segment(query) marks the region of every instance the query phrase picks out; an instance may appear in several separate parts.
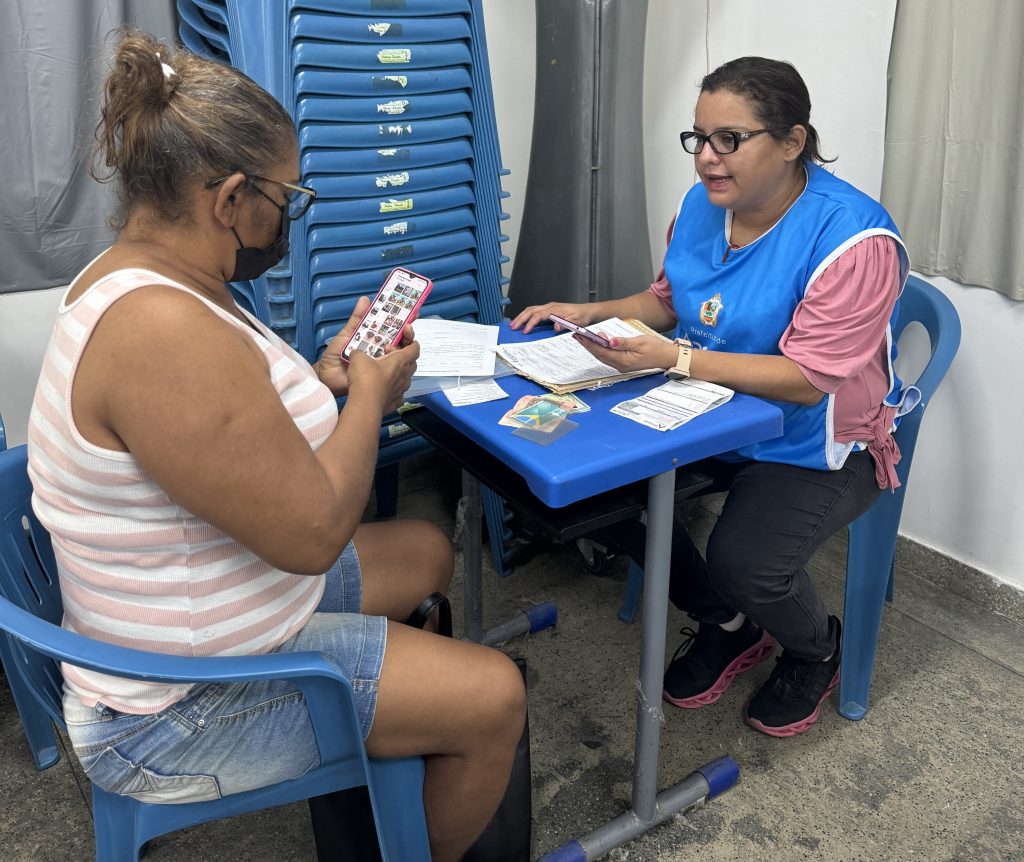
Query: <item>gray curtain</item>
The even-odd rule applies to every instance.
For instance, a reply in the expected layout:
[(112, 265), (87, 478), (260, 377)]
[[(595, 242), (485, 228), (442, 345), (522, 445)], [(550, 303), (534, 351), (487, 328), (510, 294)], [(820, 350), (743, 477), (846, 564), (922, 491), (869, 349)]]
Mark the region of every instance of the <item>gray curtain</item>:
[(0, 149), (4, 165), (0, 205), (0, 293), (40, 289), (68, 284), (82, 267), (109, 244), (112, 236), (104, 223), (116, 200), (112, 187), (94, 182), (87, 173), (102, 84), (111, 45), (107, 34), (123, 23), (133, 24), (171, 42), (177, 30), (173, 0), (1, 0), (0, 5), (0, 116)]
[(531, 155), (520, 236), (509, 290), (510, 312), (552, 300), (575, 302), (599, 301), (630, 295), (652, 280), (647, 218), (642, 131), (644, 56), (648, 0), (536, 0), (536, 94)]
[(898, 0), (888, 74), (888, 98), (882, 200), (903, 232), (914, 270), (996, 290), (1018, 300), (1024, 299), (1024, 59), (1024, 3), (1016, 0)]

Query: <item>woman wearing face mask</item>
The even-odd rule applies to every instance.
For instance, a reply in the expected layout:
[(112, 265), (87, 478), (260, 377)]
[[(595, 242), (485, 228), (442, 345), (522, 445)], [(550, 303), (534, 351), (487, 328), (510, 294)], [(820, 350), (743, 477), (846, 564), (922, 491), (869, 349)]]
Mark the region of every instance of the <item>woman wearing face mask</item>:
[[(674, 330), (675, 344), (651, 336), (613, 340), (610, 350), (576, 337), (598, 359), (619, 370), (665, 368), (669, 377), (694, 377), (773, 400), (785, 415), (784, 436), (694, 465), (715, 479), (714, 490), (729, 492), (703, 557), (680, 525), (674, 532), (670, 597), (699, 623), (665, 671), (664, 698), (680, 708), (699, 708), (716, 702), (738, 674), (771, 657), (777, 642), (783, 649), (774, 669), (747, 706), (747, 722), (764, 733), (782, 737), (804, 732), (817, 720), (821, 703), (838, 682), (841, 651), (840, 620), (829, 614), (803, 567), (817, 547), (867, 509), (885, 487), (895, 487), (898, 450), (890, 433), (904, 396), (890, 366), (889, 327), (909, 264), (895, 225), (879, 204), (823, 169), (806, 86), (791, 64), (749, 56), (725, 64), (703, 79), (692, 130), (681, 133), (682, 148), (693, 157), (699, 182), (685, 194), (672, 225), (662, 273), (648, 291), (618, 300), (586, 304), (551, 303), (525, 309), (511, 324), (527, 332), (553, 313), (585, 326), (614, 316), (639, 318), (658, 331)], [(643, 531), (638, 525), (623, 525), (602, 538), (643, 562)]]
[[(352, 679), (368, 752), (378, 757), (426, 754), (425, 804), (434, 859), (455, 861), (485, 827), (503, 794), (525, 715), (524, 690), (518, 668), (497, 651), (400, 625), (428, 594), (446, 590), (454, 568), (450, 543), (436, 526), (415, 520), (360, 525), (373, 477), (381, 419), (400, 404), (420, 352), (409, 329), (399, 347), (377, 360), (356, 351), (346, 366), (338, 354), (369, 302), (361, 298), (353, 318), (314, 367), (233, 302), (226, 281), (256, 278), (285, 255), (290, 221), (302, 215), (315, 193), (301, 186), (295, 132), (288, 115), (272, 97), (236, 70), (164, 47), (141, 33), (124, 33), (117, 48), (98, 130), (99, 154), (122, 194), (118, 240), (75, 279), (59, 309), (33, 406), (28, 436), (35, 511), (53, 536), (68, 629), (111, 643), (183, 655), (232, 655), (311, 650), (325, 653)], [(106, 789), (158, 801), (184, 802), (240, 792), (300, 775), (318, 763), (318, 752), (301, 693), (287, 682), (191, 686), (134, 682), (65, 666), (65, 715), (74, 747), (90, 779)], [(339, 416), (335, 397), (348, 395)]]

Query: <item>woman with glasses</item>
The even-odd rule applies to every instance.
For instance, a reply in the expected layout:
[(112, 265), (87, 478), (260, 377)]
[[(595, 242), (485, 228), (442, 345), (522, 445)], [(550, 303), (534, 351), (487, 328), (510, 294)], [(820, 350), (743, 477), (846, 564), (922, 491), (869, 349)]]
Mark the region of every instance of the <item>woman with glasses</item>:
[[(425, 597), (447, 590), (454, 567), (450, 542), (436, 526), (419, 520), (361, 524), (373, 480), (381, 418), (400, 406), (420, 353), (410, 328), (397, 348), (374, 360), (359, 351), (344, 365), (339, 353), (370, 301), (360, 298), (352, 319), (312, 367), (263, 324), (236, 306), (226, 282), (257, 278), (287, 254), (289, 225), (306, 211), (316, 193), (300, 183), (295, 129), (281, 105), (242, 73), (128, 31), (118, 43), (97, 132), (99, 158), (122, 194), (116, 242), (76, 277), (60, 307), (33, 404), (28, 434), (35, 510), (54, 540), (67, 628), (99, 640), (158, 652), (204, 656), (316, 650), (338, 664), (352, 683), (367, 750), (374, 757), (426, 756), (424, 799), (434, 860), (457, 860), (483, 829), (502, 798), (524, 722), (525, 696), (519, 669), (498, 651), (399, 624), (415, 615)], [(170, 685), (127, 680), (64, 665), (64, 714), (75, 750), (93, 783), (146, 801), (187, 802), (237, 793), (296, 777), (319, 764), (319, 752), (301, 692), (287, 681), (204, 685)], [(339, 415), (335, 397), (348, 397)]]
[[(783, 436), (694, 465), (715, 479), (713, 490), (729, 491), (703, 557), (681, 525), (674, 531), (671, 600), (700, 624), (698, 630), (684, 629), (685, 638), (664, 676), (664, 698), (678, 707), (699, 708), (716, 702), (736, 677), (782, 649), (774, 668), (747, 706), (747, 723), (773, 737), (804, 733), (817, 720), (821, 703), (838, 682), (841, 651), (840, 622), (829, 614), (803, 567), (822, 542), (863, 513), (885, 488), (895, 488), (899, 452), (890, 434), (906, 396), (891, 367), (890, 325), (910, 263), (895, 225), (878, 203), (824, 169), (805, 84), (791, 64), (747, 56), (725, 64), (703, 78), (692, 129), (681, 133), (682, 148), (693, 157), (699, 182), (684, 195), (669, 231), (664, 267), (651, 289), (622, 299), (586, 304), (549, 303), (524, 309), (511, 324), (527, 332), (553, 313), (585, 326), (613, 316), (639, 318), (659, 332), (674, 331), (674, 343), (652, 336), (613, 340), (610, 349), (576, 337), (599, 360), (622, 371), (659, 367), (672, 379), (699, 378), (776, 402), (784, 412)], [(628, 523), (601, 537), (643, 563), (643, 527)]]

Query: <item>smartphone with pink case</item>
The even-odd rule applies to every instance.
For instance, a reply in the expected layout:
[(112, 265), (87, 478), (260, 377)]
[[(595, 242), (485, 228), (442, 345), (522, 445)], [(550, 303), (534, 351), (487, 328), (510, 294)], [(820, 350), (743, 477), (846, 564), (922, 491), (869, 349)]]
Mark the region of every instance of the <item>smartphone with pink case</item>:
[(587, 328), (554, 314), (550, 314), (549, 319), (563, 328), (580, 335), (595, 343), (607, 348), (611, 346), (609, 341), (599, 334)]
[(388, 277), (355, 330), (342, 352), (343, 359), (348, 360), (353, 351), (361, 351), (375, 358), (383, 356), (387, 347), (395, 345), (401, 340), (403, 327), (414, 319), (432, 287), (432, 281), (426, 277), (401, 268), (396, 268)]

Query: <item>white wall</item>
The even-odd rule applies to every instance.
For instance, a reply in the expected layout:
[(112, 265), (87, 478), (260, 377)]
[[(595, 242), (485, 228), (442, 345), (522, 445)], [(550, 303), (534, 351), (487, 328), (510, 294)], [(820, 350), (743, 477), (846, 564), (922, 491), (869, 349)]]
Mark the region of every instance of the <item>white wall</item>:
[(56, 311), (65, 288), (59, 288), (4, 295), (0, 295), (0, 415), (4, 423), (8, 447), (24, 443), (31, 400)]
[[(502, 207), (510, 217), (500, 229), (510, 238), (503, 248), (504, 253), (514, 260), (522, 218), (532, 137), (536, 72), (536, 17), (534, 0), (483, 0), (484, 18), (502, 162), (512, 173), (503, 179), (503, 189), (510, 194)], [(506, 277), (511, 275), (512, 263), (505, 266)]]
[[(817, 0), (791, 0), (781, 5), (752, 0), (649, 0), (644, 130), (649, 222), (655, 270), (661, 266), (663, 231), (683, 191), (693, 181), (692, 160), (679, 148), (678, 132), (690, 126), (699, 82), (707, 70), (732, 57), (753, 53), (792, 61), (805, 77), (812, 96), (812, 122), (819, 131), (825, 154), (840, 156), (833, 170), (873, 196), (880, 190), (885, 108), (885, 75), (896, 0), (860, 0), (856, 3), (822, 3)], [(956, 363), (929, 409), (918, 444), (901, 530), (905, 535), (1024, 589), (1024, 530), (1013, 527), (1024, 515), (1018, 480), (1024, 473), (1024, 448), (1018, 441), (1024, 422), (1024, 360), (1018, 347), (1024, 342), (1024, 303), (1015, 303), (994, 292), (935, 279), (957, 307), (963, 323), (963, 344)], [(515, 253), (527, 177), (532, 130), (535, 71), (534, 3), (529, 0), (484, 0), (491, 66), (503, 162), (514, 173), (505, 180), (509, 255)], [(0, 407), (12, 444), (22, 442), (34, 381), (60, 290), (0, 297)], [(921, 353), (911, 344), (905, 355), (912, 365)]]
[(901, 533), (1024, 589), (1024, 495), (1021, 490), (1021, 478), (1024, 474), (1024, 448), (1021, 444), (1021, 430), (1024, 426), (1024, 302), (1016, 302), (992, 290), (961, 285), (942, 278), (930, 279), (952, 299), (963, 324), (961, 348), (951, 370), (928, 409), (919, 437), (901, 525)]

